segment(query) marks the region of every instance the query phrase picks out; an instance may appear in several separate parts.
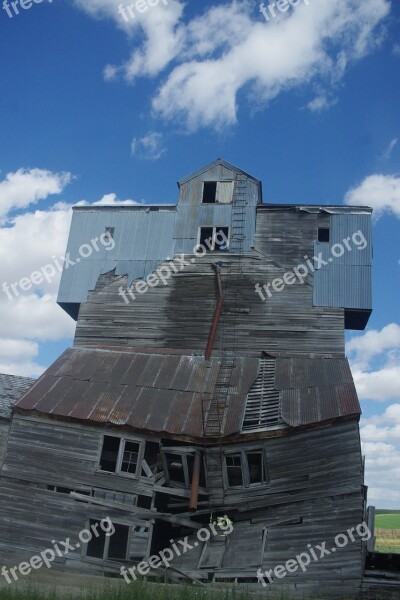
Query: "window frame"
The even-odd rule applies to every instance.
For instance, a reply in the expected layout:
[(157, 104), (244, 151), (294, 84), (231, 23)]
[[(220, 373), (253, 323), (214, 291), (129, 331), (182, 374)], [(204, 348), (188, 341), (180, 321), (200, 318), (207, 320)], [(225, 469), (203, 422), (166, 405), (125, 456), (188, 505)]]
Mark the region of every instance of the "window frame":
[[(136, 479), (141, 478), (142, 462), (144, 458), (145, 445), (146, 441), (142, 439), (120, 436), (105, 434), (103, 434), (102, 439), (97, 467), (97, 471), (111, 475), (116, 475)], [(116, 464), (115, 471), (106, 471), (101, 468), (101, 460), (104, 444), (104, 437), (114, 437), (120, 440), (118, 454)], [(135, 473), (131, 473), (121, 470), (126, 442), (131, 442), (139, 444), (138, 455), (138, 461), (137, 461)]]
[[(224, 254), (230, 250), (230, 243), (231, 227), (228, 225), (214, 226), (210, 226), (202, 225), (204, 226), (199, 226), (198, 231), (197, 242), (197, 246), (203, 245), (206, 248), (207, 252), (219, 252)], [(216, 249), (215, 246), (215, 240), (218, 232), (223, 229), (228, 229), (228, 234), (227, 236), (228, 242), (226, 250)], [(212, 237), (211, 248), (206, 244), (202, 244), (201, 239), (201, 233), (203, 229), (212, 229)]]
[[(265, 448), (259, 446), (252, 448), (229, 450), (225, 451), (223, 463), (224, 467), (223, 472), (223, 481), (225, 489), (249, 489), (255, 487), (265, 486), (269, 483), (269, 479), (267, 469), (267, 460)], [(242, 478), (243, 484), (234, 486), (229, 485), (228, 468), (226, 461), (226, 456), (237, 455), (241, 454), (242, 472)], [(262, 460), (262, 476), (261, 481), (250, 483), (250, 472), (247, 454), (261, 454)]]
[[(217, 204), (224, 205), (233, 205), (233, 199), (235, 182), (234, 178), (229, 180), (205, 180), (202, 182), (201, 203), (203, 205), (213, 205)], [(219, 198), (220, 194), (220, 190), (219, 188), (221, 184), (230, 184), (231, 188), (231, 197), (229, 202), (220, 202)], [(215, 200), (212, 202), (204, 202), (204, 196), (205, 184), (216, 184), (215, 195)]]
[[(82, 556), (92, 561), (106, 562), (104, 561), (117, 562), (123, 561), (125, 562), (129, 560), (132, 532), (132, 525), (125, 523), (120, 523), (113, 522), (113, 526), (119, 526), (126, 527), (128, 530), (127, 543), (126, 547), (125, 558), (115, 559), (109, 558), (108, 554), (109, 550), (111, 536), (106, 536), (104, 532), (104, 540), (103, 557), (101, 558), (92, 556), (87, 553), (89, 544), (91, 540), (82, 544)], [(93, 517), (86, 520), (85, 525), (87, 530), (91, 532), (95, 538), (91, 528), (92, 526), (91, 522), (95, 522), (100, 523), (102, 519), (100, 518), (93, 518)], [(96, 530), (99, 531), (99, 526)]]
[[(193, 449), (187, 450), (183, 448), (178, 450), (175, 446), (170, 450), (167, 445), (161, 449), (161, 455), (165, 480), (167, 485), (174, 484), (172, 485), (186, 489), (190, 489), (192, 484), (188, 462), (188, 456), (194, 457), (195, 453)], [(170, 475), (166, 455), (168, 454), (178, 456), (182, 459), (183, 468), (185, 483), (178, 482), (170, 478)], [(207, 474), (205, 466), (205, 460), (204, 453), (199, 449), (201, 453), (201, 470), (204, 475), (204, 481), (206, 487), (207, 485)]]

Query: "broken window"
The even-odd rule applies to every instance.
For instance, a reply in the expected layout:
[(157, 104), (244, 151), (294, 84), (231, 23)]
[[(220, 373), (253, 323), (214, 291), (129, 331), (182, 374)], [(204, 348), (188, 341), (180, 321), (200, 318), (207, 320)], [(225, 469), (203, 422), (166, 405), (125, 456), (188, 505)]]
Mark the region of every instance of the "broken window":
[(213, 181), (211, 182), (203, 182), (203, 188), (202, 203), (207, 204), (211, 204), (218, 203), (225, 204), (232, 203), (233, 194), (234, 186), (234, 181), (230, 181), (218, 182)]
[(88, 543), (86, 547), (86, 556), (87, 556), (104, 560), (124, 560), (127, 558), (129, 535), (129, 526), (113, 523), (115, 531), (114, 535), (106, 535), (106, 533), (101, 527), (101, 522), (97, 520), (90, 520), (88, 529), (93, 533), (92, 538)]
[(115, 533), (109, 537), (109, 543), (108, 547), (107, 558), (111, 560), (125, 560), (127, 556), (129, 533), (129, 527), (124, 525), (114, 524)]
[(247, 451), (244, 450), (239, 452), (225, 455), (226, 479), (226, 483), (227, 487), (248, 487), (252, 485), (259, 485), (267, 482), (264, 452), (261, 448)]
[(229, 227), (223, 226), (219, 226), (215, 227), (201, 227), (199, 231), (199, 245), (203, 246), (207, 251), (227, 251), (229, 247)]
[(225, 456), (227, 475), (228, 483), (229, 487), (243, 486), (242, 460), (242, 456), (239, 452), (238, 454), (233, 454)]
[(318, 242), (329, 242), (330, 240), (330, 229), (328, 228), (318, 228)]
[(100, 462), (100, 469), (103, 471), (112, 472), (116, 472), (117, 468), (118, 459), (121, 439), (116, 437), (104, 435), (103, 445)]
[(258, 452), (248, 452), (247, 457), (249, 476), (249, 481), (250, 485), (253, 484), (263, 483), (264, 478), (263, 475), (263, 455), (262, 450)]
[(174, 454), (166, 453), (167, 467), (170, 481), (177, 483), (181, 483), (187, 485), (187, 478), (185, 475), (184, 463), (183, 456)]
[(142, 461), (142, 476), (146, 476), (150, 477), (158, 473), (162, 468), (159, 443), (147, 441), (145, 446), (144, 461)]
[(129, 440), (112, 436), (105, 435), (103, 439), (103, 444), (99, 466), (100, 470), (108, 472), (135, 476), (138, 474), (140, 457), (143, 443), (138, 441)]
[(207, 204), (216, 202), (217, 184), (217, 182), (204, 182), (203, 185), (203, 190), (202, 203), (207, 203)]
[[(166, 448), (163, 450), (164, 471), (167, 481), (190, 489), (192, 483), (194, 460), (194, 450), (178, 452), (175, 447), (173, 453)], [(205, 487), (206, 485), (204, 463), (203, 455), (201, 459), (200, 478), (200, 487)]]

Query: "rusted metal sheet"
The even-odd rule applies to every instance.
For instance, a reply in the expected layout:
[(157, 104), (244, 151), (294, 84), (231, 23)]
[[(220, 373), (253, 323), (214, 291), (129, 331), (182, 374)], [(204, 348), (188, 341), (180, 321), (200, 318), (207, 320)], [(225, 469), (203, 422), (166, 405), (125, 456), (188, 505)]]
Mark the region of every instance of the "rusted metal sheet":
[(343, 384), (345, 385), (325, 386), (283, 390), (281, 393), (282, 417), (285, 422), (293, 427), (326, 421), (343, 416), (359, 415), (361, 411), (355, 388), (353, 384)]
[[(202, 437), (202, 399), (211, 401), (221, 362), (219, 357), (206, 362), (202, 356), (190, 356), (159, 354), (144, 354), (75, 348), (67, 350), (61, 358), (45, 374), (18, 405), (19, 409), (36, 411), (40, 413), (67, 417), (83, 421), (131, 426), (137, 430), (160, 432), (197, 437)], [(248, 391), (257, 376), (259, 360), (255, 358), (236, 358), (231, 391), (228, 400), (228, 413), (224, 435), (239, 432)], [(75, 368), (79, 376), (73, 379), (72, 374)]]
[(276, 359), (275, 389), (279, 390), (300, 388), (349, 383), (353, 382), (351, 372), (346, 358), (305, 358), (295, 357), (281, 358)]

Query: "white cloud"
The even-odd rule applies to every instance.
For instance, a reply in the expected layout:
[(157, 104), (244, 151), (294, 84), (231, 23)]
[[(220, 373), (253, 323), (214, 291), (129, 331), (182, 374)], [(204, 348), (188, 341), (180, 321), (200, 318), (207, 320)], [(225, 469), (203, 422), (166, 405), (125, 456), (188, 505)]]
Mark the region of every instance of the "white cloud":
[(380, 157), (380, 160), (386, 161), (389, 160), (392, 154), (394, 149), (396, 146), (398, 142), (398, 138), (394, 138), (389, 144), (387, 148), (385, 150)]
[(366, 441), (362, 443), (362, 450), (366, 457), (365, 481), (368, 486), (368, 504), (374, 505), (378, 508), (397, 508), (400, 504), (400, 453), (399, 448), (395, 445), (386, 443), (382, 441)]
[[(169, 0), (167, 7), (160, 4), (127, 23), (123, 23), (118, 12), (118, 0), (75, 0), (78, 6), (93, 16), (110, 18), (129, 35), (136, 48), (129, 59), (120, 66), (107, 66), (105, 74), (108, 79), (121, 74), (131, 83), (139, 76), (165, 77), (152, 103), (155, 114), (165, 119), (182, 120), (191, 131), (202, 126), (225, 127), (237, 122), (238, 94), (245, 89), (250, 103), (258, 108), (288, 89), (316, 80), (322, 88), (330, 89), (340, 82), (350, 64), (361, 59), (381, 42), (382, 36), (377, 27), (390, 12), (390, 0), (337, 0), (333, 2), (313, 2), (308, 6), (301, 4), (295, 9), (268, 23), (257, 12), (254, 18), (254, 3), (249, 0), (226, 2), (220, 5), (196, 9), (202, 11), (201, 15), (185, 21), (183, 1)], [(319, 94), (320, 98), (311, 102), (309, 107), (313, 110), (322, 108), (324, 94)], [(139, 25), (144, 37), (139, 39)]]
[(313, 100), (308, 103), (307, 107), (313, 112), (321, 112), (328, 109), (337, 104), (338, 100), (336, 99), (331, 99), (324, 94), (316, 96)]
[(138, 156), (138, 158), (149, 160), (158, 160), (166, 151), (164, 146), (162, 134), (155, 132), (150, 132), (142, 138), (134, 138), (132, 141), (131, 148), (132, 154)]
[(91, 205), (95, 206), (98, 205), (115, 206), (128, 205), (138, 205), (138, 202), (130, 199), (122, 200), (118, 200), (116, 193), (110, 193), (105, 195), (98, 201), (93, 202)]
[(400, 57), (400, 44), (395, 44), (393, 47), (393, 54), (396, 56)]
[(379, 330), (370, 330), (363, 334), (353, 337), (346, 345), (346, 350), (349, 355), (351, 361), (354, 368), (368, 368), (373, 358), (389, 350), (400, 349), (400, 324), (392, 323)]
[(8, 173), (5, 178), (0, 183), (0, 219), (8, 214), (11, 210), (24, 208), (46, 198), (50, 195), (56, 194), (60, 194), (73, 177), (70, 173), (53, 173), (47, 170), (39, 169), (24, 169), (22, 168), (17, 171)]
[(44, 367), (34, 362), (38, 354), (38, 344), (32, 342), (0, 338), (0, 372), (8, 374), (34, 377), (38, 377), (44, 371)]
[(400, 218), (400, 177), (393, 175), (374, 174), (365, 178), (358, 186), (349, 190), (345, 196), (344, 203), (348, 205), (354, 205), (369, 206), (374, 209), (373, 217), (378, 218), (385, 213), (391, 213)]
[(380, 402), (384, 402), (399, 398), (400, 364), (392, 367), (386, 367), (374, 372), (363, 372), (353, 371), (353, 376), (358, 395), (363, 400), (374, 400)]
[(346, 345), (346, 349), (351, 364), (354, 380), (360, 400), (372, 400), (383, 402), (400, 398), (399, 382), (400, 378), (400, 326), (392, 323), (379, 330), (371, 330), (360, 336), (353, 337)]
[(383, 414), (363, 419), (361, 429), (362, 437), (363, 441), (373, 442), (384, 441), (391, 441), (400, 444), (400, 402), (387, 407)]
[[(38, 376), (45, 368), (36, 361), (41, 342), (73, 338), (75, 323), (57, 304), (56, 300), (72, 214), (72, 205), (60, 202), (47, 209), (8, 216), (7, 212), (17, 207), (21, 208), (45, 198), (49, 194), (61, 192), (62, 182), (72, 179), (70, 175), (63, 180), (62, 177), (54, 176), (48, 171), (40, 171), (40, 175), (36, 176), (38, 170), (33, 170), (29, 174), (21, 169), (14, 174), (10, 174), (6, 177), (4, 186), (0, 194), (4, 218), (0, 225), (0, 264), (2, 265), (0, 283), (0, 372), (29, 376)], [(40, 271), (45, 265), (53, 266), (53, 275), (39, 283), (32, 284), (24, 291), (19, 284), (23, 278), (31, 279), (32, 273)], [(118, 200), (116, 193), (111, 193), (94, 202), (94, 205), (127, 205), (138, 204), (133, 200)], [(77, 204), (90, 205), (85, 200)]]

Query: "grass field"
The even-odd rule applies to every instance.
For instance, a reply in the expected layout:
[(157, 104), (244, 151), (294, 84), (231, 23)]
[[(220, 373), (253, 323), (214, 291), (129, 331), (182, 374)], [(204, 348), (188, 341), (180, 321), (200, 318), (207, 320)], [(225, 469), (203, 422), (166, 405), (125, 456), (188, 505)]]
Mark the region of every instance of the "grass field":
[(400, 553), (400, 511), (386, 510), (381, 510), (377, 509), (375, 517), (375, 531), (376, 539), (375, 550), (379, 552), (392, 553)]
[(381, 513), (377, 511), (375, 517), (375, 527), (383, 529), (400, 529), (400, 511), (396, 512), (397, 511)]

